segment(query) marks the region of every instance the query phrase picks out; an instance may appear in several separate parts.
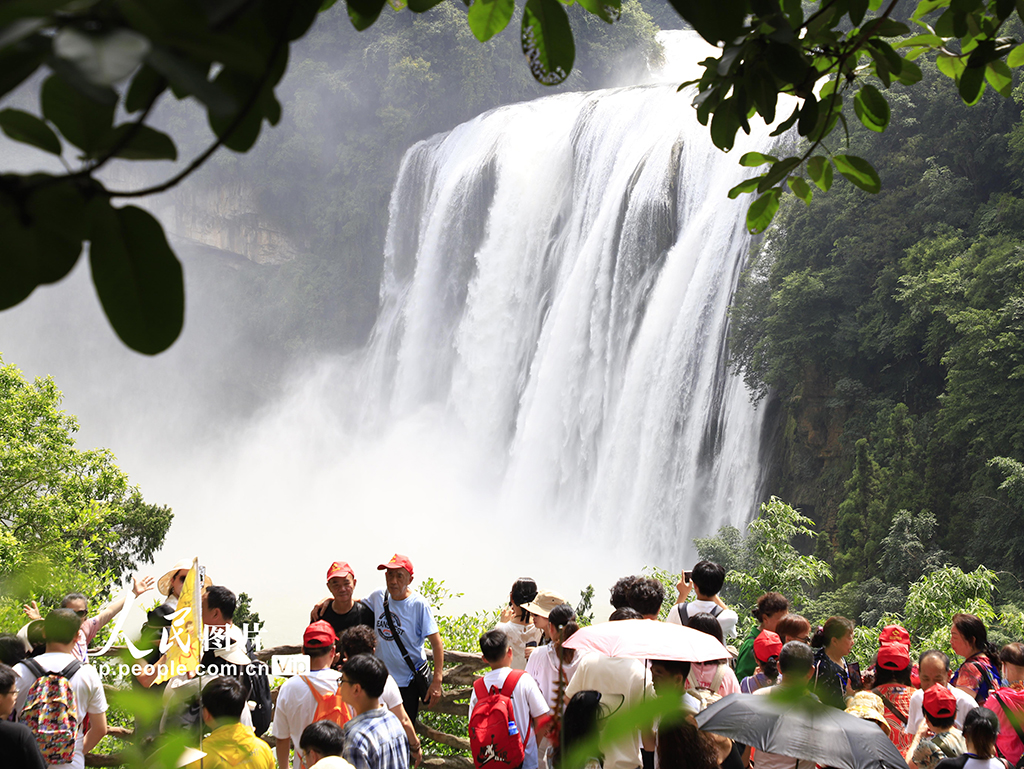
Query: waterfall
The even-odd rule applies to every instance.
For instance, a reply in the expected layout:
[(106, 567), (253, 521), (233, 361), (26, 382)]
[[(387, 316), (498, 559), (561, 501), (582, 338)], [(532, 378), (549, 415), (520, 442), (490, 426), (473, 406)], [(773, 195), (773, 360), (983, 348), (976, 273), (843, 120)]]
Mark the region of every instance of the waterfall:
[(740, 379), (726, 371), (729, 302), (751, 242), (742, 225), (748, 198), (730, 201), (725, 193), (749, 172), (737, 163), (740, 153), (768, 145), (767, 128), (738, 138), (738, 148), (726, 155), (715, 149), (685, 95), (670, 85), (645, 85), (584, 94), (559, 95), (494, 110), (412, 147), (405, 156), (391, 197), (380, 314), (364, 363), (364, 402), (370, 404), (368, 419), (387, 422), (432, 406), (457, 425), (480, 454), (495, 457), (494, 482), (500, 486), (496, 514), (550, 516), (593, 538), (637, 549), (651, 563), (666, 563), (692, 551), (691, 538), (713, 534), (721, 524), (743, 525), (755, 511), (762, 494), (761, 436), (763, 417)]

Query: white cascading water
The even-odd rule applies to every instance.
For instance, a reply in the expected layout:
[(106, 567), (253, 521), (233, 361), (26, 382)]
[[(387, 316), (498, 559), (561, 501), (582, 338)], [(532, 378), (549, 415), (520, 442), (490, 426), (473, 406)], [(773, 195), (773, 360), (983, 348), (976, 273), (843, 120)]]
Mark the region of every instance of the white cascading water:
[(677, 93), (674, 85), (646, 85), (585, 94), (558, 95), (495, 110), (412, 147), (405, 155), (391, 199), (380, 316), (367, 353), (364, 384), (379, 408), (370, 417), (388, 422), (433, 405), (455, 422), (482, 455), (498, 457), (499, 513), (553, 516), (594, 538), (636, 549), (653, 563), (667, 563), (724, 524), (741, 525), (753, 515), (762, 493), (761, 435), (764, 411), (752, 404), (746, 387), (726, 369), (727, 308), (751, 243), (743, 225), (748, 196), (731, 202), (726, 192), (750, 173), (736, 162), (742, 152), (768, 146), (768, 128), (738, 137), (735, 150), (725, 155), (711, 145), (707, 128), (698, 123), (688, 95)]

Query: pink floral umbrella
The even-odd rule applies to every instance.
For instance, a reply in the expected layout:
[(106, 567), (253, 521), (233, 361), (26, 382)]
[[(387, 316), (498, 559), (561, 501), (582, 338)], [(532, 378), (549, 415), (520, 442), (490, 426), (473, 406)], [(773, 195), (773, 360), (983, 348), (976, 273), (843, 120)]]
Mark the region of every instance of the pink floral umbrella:
[(688, 627), (651, 620), (642, 619), (605, 622), (580, 629), (564, 643), (564, 647), (585, 651), (595, 651), (610, 657), (624, 657), (642, 659), (657, 659), (696, 662), (704, 662), (729, 658), (729, 653), (725, 646), (712, 636)]

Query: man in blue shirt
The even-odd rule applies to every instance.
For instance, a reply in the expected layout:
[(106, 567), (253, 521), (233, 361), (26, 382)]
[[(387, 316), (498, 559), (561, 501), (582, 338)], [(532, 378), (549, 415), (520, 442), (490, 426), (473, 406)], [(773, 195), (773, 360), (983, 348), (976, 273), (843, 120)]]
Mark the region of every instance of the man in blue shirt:
[(380, 706), (379, 699), (389, 674), (383, 662), (369, 654), (362, 654), (352, 657), (343, 665), (340, 692), (344, 700), (357, 714), (342, 727), (344, 744), (341, 756), (357, 769), (409, 769), (409, 742), (401, 722), (386, 708)]
[[(386, 590), (378, 589), (363, 600), (373, 610), (374, 627), (379, 639), (375, 655), (382, 660), (400, 688), (406, 712), (414, 722), (417, 718), (420, 700), (416, 692), (413, 670), (395, 639), (391, 627), (392, 623), (415, 669), (422, 669), (426, 662), (424, 643), (429, 642), (433, 653), (434, 665), (433, 677), (423, 701), (430, 708), (440, 699), (443, 670), (443, 643), (429, 604), (423, 597), (409, 588), (413, 579), (413, 566), (408, 557), (396, 553), (389, 562), (378, 566), (379, 570), (386, 570)], [(385, 609), (385, 600), (391, 616), (390, 624)], [(430, 678), (430, 670), (424, 672)]]

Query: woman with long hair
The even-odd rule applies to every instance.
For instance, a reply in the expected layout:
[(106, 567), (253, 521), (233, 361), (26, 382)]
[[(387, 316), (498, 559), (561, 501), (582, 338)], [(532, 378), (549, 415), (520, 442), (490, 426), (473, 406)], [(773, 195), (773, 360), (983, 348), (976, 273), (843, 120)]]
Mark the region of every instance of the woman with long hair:
[(753, 651), (756, 664), (755, 673), (740, 680), (740, 692), (751, 694), (762, 688), (776, 685), (779, 676), (778, 659), (783, 645), (778, 634), (769, 630), (762, 630), (755, 639), (753, 646)]
[[(552, 711), (557, 710), (556, 704), (564, 695), (565, 689), (576, 671), (581, 655), (572, 649), (565, 648), (563, 644), (579, 629), (573, 607), (567, 603), (553, 608), (549, 614), (547, 626), (544, 633), (552, 642), (536, 649), (527, 662), (526, 671), (536, 682)], [(552, 751), (552, 744), (546, 735), (538, 741), (538, 753), (541, 769), (549, 766), (549, 757)]]
[(852, 650), (854, 623), (848, 619), (840, 616), (833, 616), (828, 619), (815, 635), (811, 644), (815, 649), (815, 671), (811, 681), (811, 688), (823, 703), (839, 709), (845, 709), (845, 696), (853, 694), (845, 658)]
[(904, 727), (908, 720), (911, 696), (917, 691), (911, 684), (911, 662), (908, 647), (900, 643), (883, 644), (876, 657), (874, 687), (872, 691), (882, 699), (885, 719), (891, 728), (889, 738), (906, 758), (914, 736), (906, 733)]
[(984, 705), (996, 714), (1000, 728), (997, 744), (999, 754), (1012, 765), (1016, 765), (1024, 753), (1024, 741), (1021, 736), (1024, 731), (1024, 644), (1017, 642), (1004, 646), (999, 653), (1002, 676), (1002, 686), (994, 689)]
[(951, 630), (951, 645), (954, 652), (965, 660), (952, 677), (950, 683), (974, 697), (980, 705), (985, 703), (991, 690), (1001, 685), (1001, 675), (995, 664), (999, 651), (987, 640), (987, 629), (982, 620), (975, 615), (959, 613), (954, 615)]

